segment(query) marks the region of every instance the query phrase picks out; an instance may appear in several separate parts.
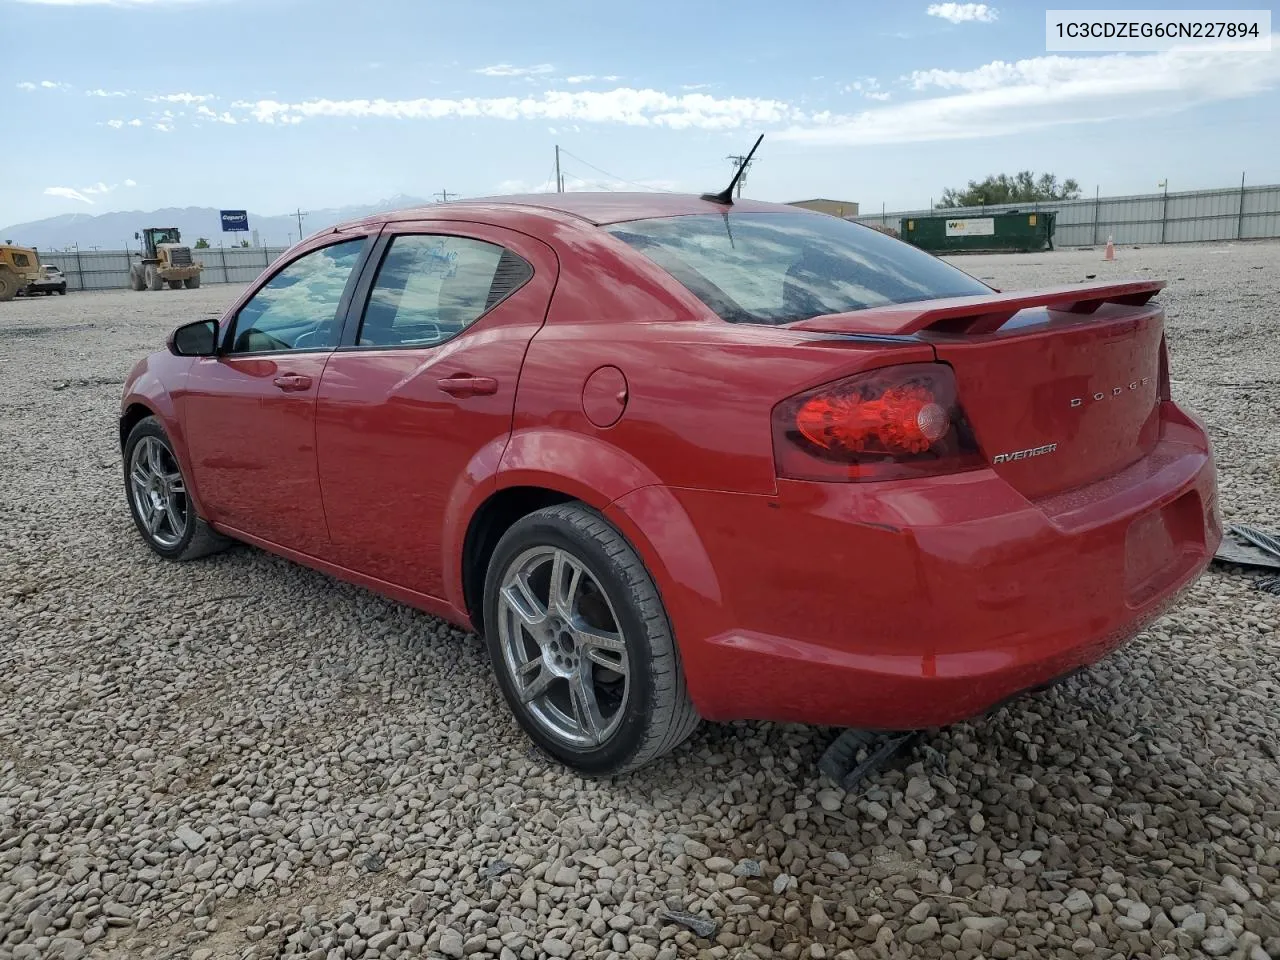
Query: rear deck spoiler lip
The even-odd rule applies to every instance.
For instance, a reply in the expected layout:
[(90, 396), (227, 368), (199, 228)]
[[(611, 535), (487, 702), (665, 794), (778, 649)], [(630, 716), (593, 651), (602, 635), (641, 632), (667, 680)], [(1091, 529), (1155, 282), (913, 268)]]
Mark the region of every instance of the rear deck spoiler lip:
[(940, 333), (981, 334), (995, 332), (1021, 310), (1039, 308), (1089, 315), (1106, 303), (1144, 305), (1167, 284), (1160, 280), (1135, 280), (1091, 285), (1070, 285), (1032, 290), (921, 301), (837, 314), (822, 315), (787, 325), (790, 330), (853, 334), (908, 335), (929, 331)]

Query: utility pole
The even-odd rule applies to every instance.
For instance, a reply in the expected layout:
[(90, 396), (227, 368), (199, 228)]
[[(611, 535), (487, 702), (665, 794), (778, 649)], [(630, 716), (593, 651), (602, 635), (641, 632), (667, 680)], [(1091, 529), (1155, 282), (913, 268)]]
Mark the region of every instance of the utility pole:
[(447, 189), (443, 189), (440, 191), (433, 195), (438, 198), (437, 202), (448, 202), (450, 197), (458, 197), (459, 193), (447, 191)]
[(555, 147), (555, 168), (556, 192), (563, 193), (563, 179), (560, 166), (560, 149), (557, 143)]
[(727, 158), (736, 169), (744, 164), (742, 175), (738, 181), (737, 186), (737, 198), (741, 200), (742, 190), (743, 186), (746, 180), (749, 169), (754, 160), (749, 160), (747, 156), (743, 155), (730, 155)]
[(299, 235), (300, 241), (302, 237), (302, 219), (310, 214), (309, 213), (301, 211), (300, 207), (294, 212), (297, 219)]

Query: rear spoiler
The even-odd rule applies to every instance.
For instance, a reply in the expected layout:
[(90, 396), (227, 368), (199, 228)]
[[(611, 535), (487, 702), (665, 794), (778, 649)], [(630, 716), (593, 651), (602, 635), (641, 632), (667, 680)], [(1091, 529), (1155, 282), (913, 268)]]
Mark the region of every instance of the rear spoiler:
[(1038, 290), (940, 299), (871, 308), (846, 313), (822, 315), (788, 325), (788, 329), (819, 332), (907, 335), (926, 331), (957, 334), (981, 334), (995, 332), (1022, 309), (1039, 308), (1090, 315), (1106, 302), (1139, 306), (1146, 303), (1167, 284), (1163, 281), (1143, 280), (1105, 284), (1060, 286)]

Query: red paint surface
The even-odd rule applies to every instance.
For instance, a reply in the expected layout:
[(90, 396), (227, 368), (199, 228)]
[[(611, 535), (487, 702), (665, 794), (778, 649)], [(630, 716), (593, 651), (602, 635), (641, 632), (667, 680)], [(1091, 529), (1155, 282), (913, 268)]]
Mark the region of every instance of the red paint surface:
[[(1171, 402), (1158, 402), (1162, 314), (1157, 305), (1090, 303), (1091, 314), (1042, 298), (999, 326), (944, 333), (930, 321), (903, 343), (856, 340), (837, 333), (856, 328), (857, 313), (824, 319), (827, 331), (723, 323), (652, 263), (593, 226), (597, 221), (718, 210), (692, 197), (567, 195), (536, 199), (557, 208), (477, 201), (364, 220), (356, 230), (377, 233), (454, 232), (505, 244), (534, 265), (534, 278), (455, 340), (439, 346), (188, 360), (157, 353), (131, 374), (123, 404), (154, 410), (169, 431), (203, 516), (259, 545), (469, 626), (463, 593), (462, 552), (470, 519), (491, 494), (532, 485), (576, 498), (602, 511), (633, 544), (656, 581), (679, 644), (690, 689), (701, 714), (896, 729), (957, 721), (1108, 654), (1171, 601), (1206, 566), (1219, 538), (1213, 466), (1203, 428)], [(944, 362), (954, 367), (960, 400), (987, 462), (997, 454), (1058, 443), (1055, 454), (944, 476), (872, 484), (779, 480), (773, 454), (770, 415), (779, 401), (826, 382), (889, 364)], [(440, 382), (458, 376), (486, 382), (485, 389), (444, 391)], [(287, 375), (311, 377), (306, 389), (281, 390), (274, 380)], [(315, 237), (274, 264), (263, 278), (321, 240)], [(988, 315), (1023, 301), (993, 295)], [(910, 306), (916, 319), (952, 304)]]

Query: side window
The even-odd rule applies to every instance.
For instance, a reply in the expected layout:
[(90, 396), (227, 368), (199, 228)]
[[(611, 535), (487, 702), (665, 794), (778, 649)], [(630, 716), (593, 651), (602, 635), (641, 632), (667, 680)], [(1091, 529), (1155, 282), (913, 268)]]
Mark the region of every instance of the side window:
[(13, 261), (16, 267), (26, 267), (30, 266), (30, 261), (28, 255), (21, 253), (13, 253)]
[(367, 239), (360, 237), (316, 250), (292, 262), (269, 280), (241, 309), (236, 317), (232, 353), (285, 350), (321, 349), (336, 346), (339, 336), (337, 311), (347, 283)]
[(470, 238), (436, 235), (401, 235), (394, 238), (381, 265), (363, 316), (357, 343), (362, 346), (432, 346), (453, 338), (532, 277), (532, 269), (526, 261), (500, 246)]

